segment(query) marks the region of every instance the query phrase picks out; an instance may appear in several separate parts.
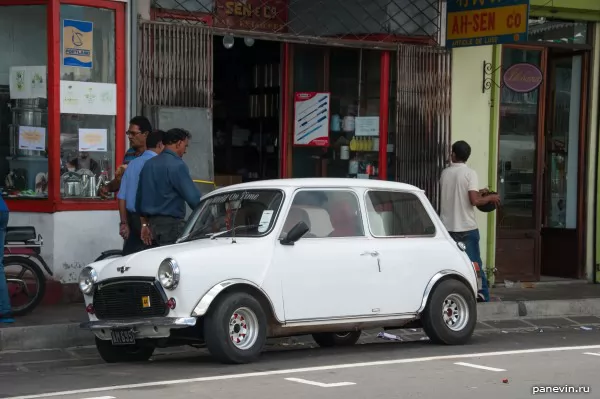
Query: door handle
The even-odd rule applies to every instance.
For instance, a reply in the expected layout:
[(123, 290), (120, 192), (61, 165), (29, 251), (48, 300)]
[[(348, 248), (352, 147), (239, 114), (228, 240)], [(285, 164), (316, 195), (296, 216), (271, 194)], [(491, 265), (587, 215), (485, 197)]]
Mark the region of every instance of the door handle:
[(376, 251), (366, 251), (362, 253), (361, 256), (365, 256), (368, 255), (374, 257), (376, 257), (380, 254)]

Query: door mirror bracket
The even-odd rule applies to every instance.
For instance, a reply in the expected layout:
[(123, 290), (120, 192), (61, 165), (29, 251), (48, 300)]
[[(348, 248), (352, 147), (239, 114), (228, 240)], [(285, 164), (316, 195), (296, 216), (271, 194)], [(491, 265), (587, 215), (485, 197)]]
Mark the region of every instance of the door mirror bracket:
[(308, 232), (310, 230), (306, 223), (301, 221), (292, 227), (285, 237), (280, 240), (281, 245), (292, 245)]

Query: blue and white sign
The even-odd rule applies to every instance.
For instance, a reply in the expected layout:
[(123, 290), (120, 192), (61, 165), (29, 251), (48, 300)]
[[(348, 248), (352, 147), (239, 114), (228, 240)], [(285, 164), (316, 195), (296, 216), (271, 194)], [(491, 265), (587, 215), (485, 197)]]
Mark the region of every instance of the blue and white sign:
[(63, 22), (63, 65), (66, 66), (92, 69), (93, 64), (93, 22), (65, 19)]

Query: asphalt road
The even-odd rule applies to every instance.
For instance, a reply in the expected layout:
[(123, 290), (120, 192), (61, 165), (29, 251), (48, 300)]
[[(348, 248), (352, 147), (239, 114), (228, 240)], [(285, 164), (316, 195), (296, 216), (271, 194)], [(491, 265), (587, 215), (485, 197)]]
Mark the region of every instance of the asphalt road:
[[(458, 347), (437, 346), (417, 338), (412, 342), (382, 342), (331, 350), (293, 346), (267, 351), (259, 362), (249, 365), (227, 366), (216, 363), (202, 350), (158, 355), (149, 363), (110, 365), (101, 363), (92, 349), (77, 350), (64, 359), (52, 351), (33, 353), (0, 354), (0, 398), (33, 398), (58, 397), (68, 399), (102, 398), (107, 399), (190, 398), (228, 399), (235, 397), (272, 399), (294, 399), (305, 398), (318, 399), (377, 398), (512, 399), (529, 398), (533, 396), (570, 398), (583, 397), (600, 397), (600, 380), (597, 374), (600, 364), (600, 330), (596, 327), (589, 331), (573, 328), (538, 331), (477, 334), (470, 345)], [(545, 393), (553, 388), (555, 393)]]

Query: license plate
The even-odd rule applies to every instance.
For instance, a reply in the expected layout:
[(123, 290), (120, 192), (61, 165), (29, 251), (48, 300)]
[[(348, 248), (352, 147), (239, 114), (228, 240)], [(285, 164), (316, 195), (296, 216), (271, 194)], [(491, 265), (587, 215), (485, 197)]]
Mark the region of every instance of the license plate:
[(150, 296), (143, 296), (142, 299), (142, 304), (143, 308), (147, 308), (151, 307)]
[(112, 330), (111, 335), (112, 345), (131, 345), (136, 343), (135, 334), (133, 330)]

